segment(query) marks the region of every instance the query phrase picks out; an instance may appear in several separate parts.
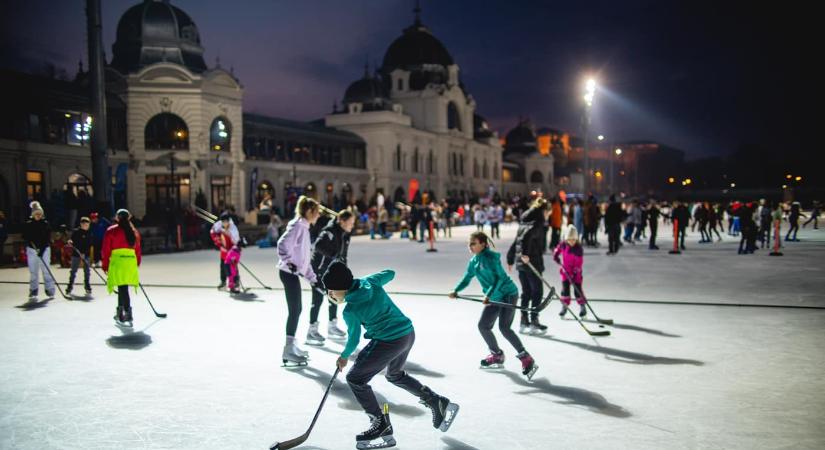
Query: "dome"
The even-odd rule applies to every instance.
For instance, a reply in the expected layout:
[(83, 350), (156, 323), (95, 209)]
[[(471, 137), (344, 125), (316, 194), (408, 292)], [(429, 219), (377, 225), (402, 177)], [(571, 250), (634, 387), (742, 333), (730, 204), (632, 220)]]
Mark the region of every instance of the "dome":
[(416, 20), (413, 25), (405, 29), (402, 35), (390, 44), (383, 59), (382, 72), (389, 73), (393, 70), (399, 68), (407, 70), (428, 65), (439, 65), (445, 68), (454, 64), (453, 59), (445, 47), (421, 22), (418, 16), (420, 9), (416, 8)]
[(123, 73), (130, 73), (157, 62), (169, 62), (179, 64), (196, 73), (204, 72), (207, 68), (203, 58), (203, 52), (197, 27), (190, 17), (180, 9), (170, 4), (168, 0), (147, 0), (132, 7), (124, 13), (118, 24), (116, 40), (113, 46), (113, 57), (111, 66)]
[(536, 149), (536, 137), (528, 121), (520, 121), (518, 125), (507, 133), (505, 140), (505, 145), (507, 150), (527, 150), (532, 151)]
[(386, 88), (380, 78), (371, 76), (366, 70), (364, 77), (352, 83), (346, 90), (344, 97), (344, 103), (355, 103), (353, 102), (368, 103), (374, 102), (377, 100), (382, 100), (387, 99), (387, 95)]

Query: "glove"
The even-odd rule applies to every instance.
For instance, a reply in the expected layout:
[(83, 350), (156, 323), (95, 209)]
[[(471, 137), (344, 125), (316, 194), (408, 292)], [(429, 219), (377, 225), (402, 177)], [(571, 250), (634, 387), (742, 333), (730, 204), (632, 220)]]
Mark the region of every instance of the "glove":
[(40, 258), (42, 258), (44, 255), (46, 248), (46, 247), (43, 248), (38, 250), (37, 253)]
[(326, 291), (322, 287), (320, 282), (315, 282), (317, 283), (311, 283), (311, 288), (322, 295), (326, 295)]
[(297, 267), (292, 263), (287, 263), (287, 266), (293, 275), (294, 274), (297, 272)]

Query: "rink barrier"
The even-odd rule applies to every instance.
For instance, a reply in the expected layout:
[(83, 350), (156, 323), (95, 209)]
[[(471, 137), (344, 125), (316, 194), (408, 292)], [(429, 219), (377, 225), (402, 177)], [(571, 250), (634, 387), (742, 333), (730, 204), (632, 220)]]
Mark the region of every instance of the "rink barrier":
[[(588, 297), (587, 302), (643, 304), (672, 305), (695, 306), (749, 307), (766, 308), (804, 309), (821, 310), (825, 310), (825, 306), (791, 305), (727, 303), (652, 300), (612, 299), (606, 299), (592, 298)], [(144, 287), (179, 289), (209, 289), (217, 291), (216, 286), (196, 285), (154, 284), (143, 284)], [(440, 297), (447, 298), (447, 292), (418, 292), (396, 291), (386, 291), (387, 294), (394, 295)], [(29, 281), (4, 281), (0, 280), (0, 284), (11, 284), (28, 285)], [(465, 294), (466, 296), (484, 298), (481, 294), (476, 295), (470, 294)], [(259, 287), (252, 287), (248, 290), (266, 290), (265, 288)], [(270, 291), (284, 291), (284, 288), (274, 287)], [(105, 284), (99, 283), (91, 283), (91, 286), (106, 286)], [(302, 291), (311, 293), (313, 289), (302, 289)]]

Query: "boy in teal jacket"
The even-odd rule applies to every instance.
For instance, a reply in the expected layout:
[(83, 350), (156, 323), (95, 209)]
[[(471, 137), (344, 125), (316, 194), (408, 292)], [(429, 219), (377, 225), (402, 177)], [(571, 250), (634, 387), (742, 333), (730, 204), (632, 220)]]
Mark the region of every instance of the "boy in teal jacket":
[(393, 447), (395, 442), (387, 408), (382, 411), (368, 382), (385, 368), (388, 381), (419, 397), (420, 401), (432, 411), (433, 427), (447, 432), (460, 407), (437, 394), (404, 371), (404, 366), (415, 339), (415, 333), (411, 322), (392, 301), (382, 287), (394, 278), (395, 272), (386, 270), (355, 280), (350, 270), (342, 262), (333, 262), (323, 277), (323, 282), (333, 302), (338, 304), (347, 303), (342, 313), (348, 329), (348, 341), (336, 364), (342, 371), (359, 342), (362, 324), (366, 330), (365, 337), (372, 340), (360, 352), (346, 378), (357, 400), (371, 419), (371, 425), (368, 430), (356, 436), (357, 449)]
[[(527, 352), (519, 338), (511, 328), (515, 313), (515, 307), (518, 296), (518, 289), (504, 270), (500, 261), (500, 254), (490, 249), (491, 242), (488, 236), (482, 232), (475, 232), (470, 235), (469, 246), (470, 252), (474, 255), (470, 260), (463, 278), (449, 295), (450, 298), (456, 298), (458, 292), (467, 287), (474, 276), (478, 279), (482, 287), (485, 297), (484, 302), (485, 306), (477, 326), (491, 353), (481, 361), (481, 368), (501, 368), (505, 359), (492, 330), (493, 325), (498, 318), (500, 332), (511, 344), (517, 352), (517, 356), (522, 364), (522, 373), (530, 380), (538, 368), (531, 355)], [(504, 304), (513, 306), (498, 306)]]

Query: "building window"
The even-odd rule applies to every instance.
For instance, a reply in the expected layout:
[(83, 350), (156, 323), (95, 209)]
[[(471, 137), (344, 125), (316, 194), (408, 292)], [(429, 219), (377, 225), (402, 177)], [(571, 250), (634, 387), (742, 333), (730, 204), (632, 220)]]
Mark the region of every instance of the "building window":
[(461, 155), (459, 155), (459, 174), (460, 176), (464, 176), (464, 159), (463, 154)]
[(397, 84), (397, 90), (399, 91), (403, 91), (404, 89), (404, 83), (402, 78), (399, 78)]
[(455, 129), (459, 131), (463, 130), (462, 129), (461, 124), (461, 120), (458, 109), (453, 101), (448, 104), (447, 115), (447, 122), (448, 129)]
[(402, 162), (401, 147), (399, 143), (396, 148), (395, 159), (395, 169), (400, 172), (402, 169)]
[(477, 161), (474, 157), (473, 160), (473, 177), (478, 178), (479, 176), (479, 166)]
[(432, 174), (435, 173), (435, 168), (434, 163), (433, 152), (434, 151), (430, 150), (428, 156), (428, 163), (427, 165), (428, 173)]
[(483, 167), (482, 174), (484, 179), (488, 179), (489, 177), (488, 163), (485, 159), (483, 163)]
[(189, 149), (189, 137), (188, 128), (185, 122), (179, 116), (169, 113), (161, 113), (151, 118), (148, 122), (145, 129), (145, 148), (148, 150), (185, 150)]
[(190, 180), (188, 175), (175, 175), (173, 179), (171, 175), (146, 175), (146, 200), (147, 214), (153, 215), (162, 213), (163, 208), (169, 205), (175, 208), (179, 208), (183, 205), (189, 204), (190, 198)]
[(223, 210), (228, 204), (230, 198), (231, 186), (231, 176), (213, 176), (211, 180), (211, 197), (213, 210)]
[(499, 171), (497, 161), (493, 166), (493, 178), (496, 180), (500, 179), (499, 178)]
[(530, 182), (533, 183), (543, 183), (543, 176), (540, 171), (535, 171), (531, 174), (530, 178)]
[(230, 150), (231, 134), (231, 126), (228, 121), (228, 120), (222, 117), (214, 119), (210, 128), (210, 149), (214, 151), (226, 151)]
[(31, 199), (35, 199), (43, 194), (44, 188), (44, 177), (42, 171), (27, 171), (26, 174), (27, 198)]
[(412, 164), (412, 171), (416, 173), (419, 172), (419, 151), (417, 147), (414, 150)]

